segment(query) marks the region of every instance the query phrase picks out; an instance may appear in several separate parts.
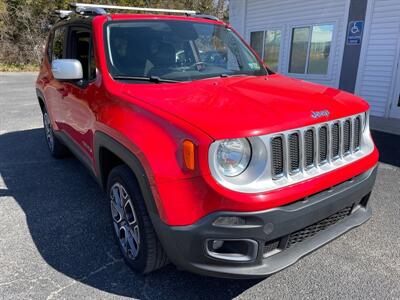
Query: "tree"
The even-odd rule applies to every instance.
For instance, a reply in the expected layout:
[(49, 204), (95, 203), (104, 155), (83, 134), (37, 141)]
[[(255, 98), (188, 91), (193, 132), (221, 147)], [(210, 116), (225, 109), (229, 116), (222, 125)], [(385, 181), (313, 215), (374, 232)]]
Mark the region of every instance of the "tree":
[[(8, 64), (39, 64), (49, 27), (57, 20), (53, 12), (57, 9), (68, 9), (71, 1), (61, 0), (0, 0), (0, 62)], [(158, 7), (195, 10), (204, 13), (217, 15), (221, 18), (225, 16), (226, 8), (226, 1), (222, 0), (121, 0), (99, 0), (95, 3), (144, 7)], [(81, 0), (78, 2), (89, 3), (93, 3), (93, 1), (87, 0)]]

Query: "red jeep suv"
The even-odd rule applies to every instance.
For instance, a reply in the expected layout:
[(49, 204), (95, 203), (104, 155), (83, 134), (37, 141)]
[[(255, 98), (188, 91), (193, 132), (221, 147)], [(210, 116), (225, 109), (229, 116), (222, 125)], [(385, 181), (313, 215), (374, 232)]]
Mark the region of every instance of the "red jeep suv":
[(162, 267), (170, 261), (181, 268), (201, 274), (232, 278), (264, 277), (295, 263), (298, 259), (369, 219), (372, 213), (368, 202), (376, 177), (378, 152), (371, 138), (369, 127), (369, 105), (358, 97), (336, 89), (285, 77), (269, 70), (256, 54), (230, 26), (213, 17), (186, 11), (164, 10), (183, 15), (137, 14), (108, 14), (103, 8), (118, 8), (102, 5), (76, 5), (73, 11), (60, 11), (61, 18), (51, 30), (36, 87), (37, 95), (43, 115), (45, 134), (49, 150), (54, 157), (61, 158), (70, 151), (83, 162), (106, 192), (111, 208), (111, 218), (116, 237), (125, 260), (135, 271), (147, 273)]

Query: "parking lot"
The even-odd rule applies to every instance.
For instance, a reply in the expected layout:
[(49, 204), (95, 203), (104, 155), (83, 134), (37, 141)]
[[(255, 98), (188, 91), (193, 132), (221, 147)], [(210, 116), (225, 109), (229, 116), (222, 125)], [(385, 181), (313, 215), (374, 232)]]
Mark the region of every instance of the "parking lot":
[(381, 160), (377, 182), (372, 195), (373, 217), (369, 222), (343, 236), (303, 259), (293, 266), (264, 280), (230, 280), (202, 277), (178, 270), (170, 265), (152, 274), (145, 276), (135, 274), (125, 265), (112, 235), (112, 228), (109, 219), (109, 207), (96, 183), (80, 163), (72, 157), (61, 161), (51, 158), (47, 150), (42, 130), (41, 114), (34, 90), (35, 73), (0, 73), (0, 299), (59, 299), (90, 298), (112, 299), (122, 297), (146, 299), (301, 299), (339, 298), (344, 299), (400, 299), (400, 136), (376, 132), (373, 135), (381, 151)]

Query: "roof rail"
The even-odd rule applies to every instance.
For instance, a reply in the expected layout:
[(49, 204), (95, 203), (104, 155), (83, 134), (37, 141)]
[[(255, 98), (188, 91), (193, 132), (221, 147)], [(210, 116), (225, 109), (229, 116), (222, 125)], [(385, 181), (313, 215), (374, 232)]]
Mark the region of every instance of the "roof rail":
[(75, 6), (75, 4), (70, 4), (70, 7), (74, 9), (77, 14), (86, 15), (104, 15), (108, 13), (102, 8), (90, 6), (81, 6), (79, 5)]
[(70, 15), (74, 13), (74, 11), (70, 10), (57, 10), (56, 9), (55, 14), (59, 16), (60, 19), (65, 19), (69, 17)]
[[(139, 11), (148, 12), (155, 12), (176, 13), (190, 15), (195, 15), (197, 12), (193, 10), (185, 10), (171, 9), (151, 8), (137, 7), (121, 6), (109, 5), (95, 4), (77, 3), (73, 3), (69, 5), (74, 8), (79, 14), (78, 9), (85, 13), (84, 9), (89, 9), (86, 11), (94, 12), (94, 9), (102, 9), (104, 12), (104, 9), (125, 10)], [(95, 14), (99, 14), (100, 13), (95, 13)]]
[(217, 21), (219, 21), (219, 18), (215, 16), (211, 15), (204, 14), (198, 13), (190, 15), (191, 17), (198, 18), (207, 19)]

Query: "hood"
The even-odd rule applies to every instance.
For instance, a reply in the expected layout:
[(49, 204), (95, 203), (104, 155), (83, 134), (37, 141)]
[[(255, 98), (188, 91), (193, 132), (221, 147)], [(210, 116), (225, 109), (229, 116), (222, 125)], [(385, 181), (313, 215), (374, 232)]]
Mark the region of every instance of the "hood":
[[(123, 93), (152, 105), (177, 117), (182, 119), (205, 132), (214, 139), (220, 139), (260, 135), (292, 129), (340, 118), (362, 112), (367, 110), (369, 106), (365, 101), (351, 94), (332, 88), (290, 78), (278, 74), (273, 75), (253, 77), (245, 76), (209, 79), (190, 82), (155, 84), (123, 84)], [(329, 115), (320, 113), (318, 118), (312, 118), (312, 112), (329, 111)]]

